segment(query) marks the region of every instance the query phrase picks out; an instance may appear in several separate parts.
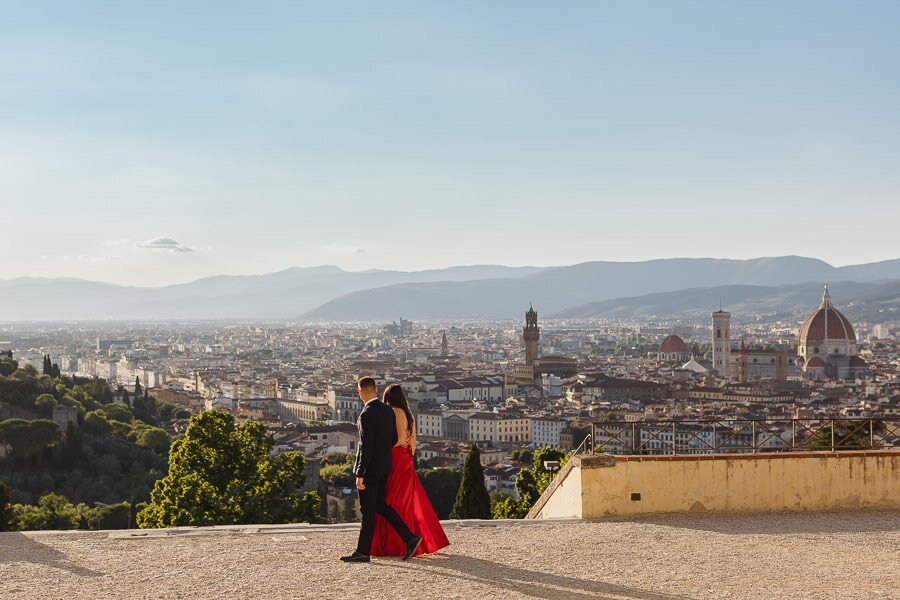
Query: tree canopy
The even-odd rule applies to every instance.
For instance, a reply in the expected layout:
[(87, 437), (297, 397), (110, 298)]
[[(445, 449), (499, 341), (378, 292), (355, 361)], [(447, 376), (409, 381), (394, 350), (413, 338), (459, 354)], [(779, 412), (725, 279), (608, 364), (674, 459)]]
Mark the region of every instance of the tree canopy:
[[(168, 424), (179, 410), (176, 406), (141, 397), (141, 414), (125, 405), (113, 405), (109, 387), (105, 381), (41, 375), (34, 368), (8, 369), (15, 364), (8, 353), (0, 353), (0, 408), (17, 417), (0, 422), (0, 443), (9, 451), (6, 457), (0, 457), (0, 479), (10, 487), (12, 502), (33, 503), (51, 490), (78, 503), (102, 503), (108, 505), (128, 499), (147, 500), (153, 483), (164, 474), (170, 437), (161, 427)], [(75, 411), (61, 429), (55, 422), (43, 418), (52, 415), (54, 405), (71, 407)]]
[(195, 525), (298, 522), (315, 520), (319, 500), (317, 492), (300, 493), (305, 478), (303, 456), (293, 452), (270, 456), (275, 443), (261, 422), (249, 421), (237, 426), (233, 416), (227, 412), (213, 410), (204, 412), (192, 418), (183, 438), (175, 441), (170, 449), (168, 474), (154, 485), (150, 503), (138, 516), (138, 525), (143, 528)]

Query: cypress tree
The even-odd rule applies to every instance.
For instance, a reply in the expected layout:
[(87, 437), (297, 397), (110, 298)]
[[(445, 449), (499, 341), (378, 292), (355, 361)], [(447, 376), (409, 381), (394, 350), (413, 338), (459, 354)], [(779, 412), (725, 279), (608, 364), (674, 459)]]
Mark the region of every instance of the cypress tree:
[(474, 443), (470, 448), (464, 463), (462, 480), (449, 518), (456, 519), (492, 519), (490, 498), (486, 488), (483, 469), (480, 460), (480, 451)]

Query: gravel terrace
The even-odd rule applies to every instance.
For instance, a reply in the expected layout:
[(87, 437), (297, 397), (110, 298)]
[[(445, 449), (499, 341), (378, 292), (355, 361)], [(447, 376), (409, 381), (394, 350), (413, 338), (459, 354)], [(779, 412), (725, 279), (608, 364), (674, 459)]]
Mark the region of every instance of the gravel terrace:
[(440, 553), (403, 562), (397, 559), (375, 559), (371, 564), (342, 564), (337, 557), (353, 549), (357, 529), (347, 526), (271, 526), (114, 532), (41, 532), (0, 534), (0, 599), (164, 599), (447, 598), (588, 598), (664, 600), (679, 598), (816, 598), (900, 598), (900, 511), (868, 510), (848, 512), (713, 516), (668, 515), (629, 521), (547, 521), (445, 522), (452, 546)]

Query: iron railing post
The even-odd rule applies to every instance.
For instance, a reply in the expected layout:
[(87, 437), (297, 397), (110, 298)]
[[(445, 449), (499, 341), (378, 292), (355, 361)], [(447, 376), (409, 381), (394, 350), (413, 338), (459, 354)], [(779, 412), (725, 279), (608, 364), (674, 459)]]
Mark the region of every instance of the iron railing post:
[(595, 424), (592, 420), (591, 425), (591, 441), (590, 445), (591, 449), (592, 456), (595, 452), (596, 447), (595, 446)]
[(796, 419), (791, 419), (792, 431), (791, 450), (796, 450)]
[(835, 444), (835, 419), (832, 418), (830, 421), (831, 423), (831, 451), (834, 452), (836, 451)]
[(874, 447), (874, 419), (870, 418), (869, 421), (869, 435), (870, 433), (869, 449), (873, 449)]
[(636, 422), (632, 421), (632, 452), (635, 453), (637, 449), (636, 442)]
[(752, 437), (751, 444), (751, 449), (753, 454), (757, 454), (757, 445), (756, 424), (756, 420), (751, 420), (751, 433)]
[(672, 456), (676, 455), (677, 451), (677, 425), (674, 420), (672, 423)]

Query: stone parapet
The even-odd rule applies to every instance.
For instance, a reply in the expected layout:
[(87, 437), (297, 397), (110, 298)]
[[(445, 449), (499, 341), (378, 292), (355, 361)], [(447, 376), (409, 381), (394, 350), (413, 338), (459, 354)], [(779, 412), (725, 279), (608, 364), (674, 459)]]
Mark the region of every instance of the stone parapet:
[(900, 508), (900, 451), (894, 450), (659, 456), (577, 456), (572, 458), (530, 511), (528, 518), (583, 518), (628, 517), (647, 514), (712, 512), (719, 513), (764, 512), (803, 510), (833, 510), (867, 508)]

